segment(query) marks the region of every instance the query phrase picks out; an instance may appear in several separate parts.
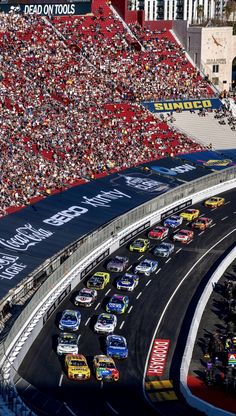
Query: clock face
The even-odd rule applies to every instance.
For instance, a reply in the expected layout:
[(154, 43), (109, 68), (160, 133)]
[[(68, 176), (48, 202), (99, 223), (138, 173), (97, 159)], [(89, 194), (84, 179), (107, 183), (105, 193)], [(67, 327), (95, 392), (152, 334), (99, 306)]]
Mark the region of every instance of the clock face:
[(221, 44), (221, 40), (220, 40), (213, 35), (212, 34), (212, 38), (215, 45), (219, 47), (223, 47), (222, 42)]

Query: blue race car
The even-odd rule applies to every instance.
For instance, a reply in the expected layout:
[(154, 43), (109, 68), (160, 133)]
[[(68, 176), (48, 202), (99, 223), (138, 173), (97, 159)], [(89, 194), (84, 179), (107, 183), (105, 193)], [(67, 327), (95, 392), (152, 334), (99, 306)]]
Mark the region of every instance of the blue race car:
[(135, 268), (135, 273), (139, 273), (147, 275), (145, 276), (150, 276), (151, 273), (155, 272), (158, 266), (158, 261), (157, 261), (150, 259), (143, 259)]
[(77, 331), (79, 328), (81, 320), (81, 313), (77, 310), (65, 310), (62, 314), (62, 316), (59, 323), (59, 329), (61, 329), (63, 331), (69, 330), (73, 331)]
[(169, 227), (176, 228), (182, 224), (183, 220), (183, 218), (178, 215), (173, 215), (164, 220), (163, 225), (167, 227)]
[(125, 295), (114, 294), (106, 306), (106, 311), (109, 313), (114, 313), (121, 314), (125, 313), (125, 312), (128, 307), (129, 303), (129, 297)]
[(111, 357), (113, 358), (124, 359), (128, 357), (128, 351), (127, 342), (125, 338), (125, 337), (118, 335), (108, 335), (106, 338), (106, 354)]
[(139, 280), (139, 276), (134, 274), (126, 273), (123, 276), (119, 277), (116, 283), (116, 286), (118, 290), (122, 290), (133, 291), (134, 289), (138, 284)]
[(174, 249), (174, 244), (165, 242), (163, 242), (155, 246), (153, 253), (155, 256), (164, 257), (168, 257), (173, 253)]

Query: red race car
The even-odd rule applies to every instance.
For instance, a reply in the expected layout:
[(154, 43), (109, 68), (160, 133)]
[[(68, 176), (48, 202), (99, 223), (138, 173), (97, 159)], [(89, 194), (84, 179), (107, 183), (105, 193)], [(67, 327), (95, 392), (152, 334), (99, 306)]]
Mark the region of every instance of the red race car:
[(213, 222), (213, 219), (206, 217), (200, 217), (194, 221), (191, 226), (193, 227), (191, 228), (201, 229), (199, 230), (204, 230), (210, 226)]
[(157, 226), (151, 230), (148, 234), (148, 237), (154, 239), (161, 239), (165, 238), (168, 234), (169, 233), (169, 229), (167, 227), (161, 226)]
[(178, 241), (182, 243), (186, 243), (190, 242), (193, 238), (194, 232), (190, 230), (187, 230), (183, 229), (174, 234), (173, 239), (173, 241)]

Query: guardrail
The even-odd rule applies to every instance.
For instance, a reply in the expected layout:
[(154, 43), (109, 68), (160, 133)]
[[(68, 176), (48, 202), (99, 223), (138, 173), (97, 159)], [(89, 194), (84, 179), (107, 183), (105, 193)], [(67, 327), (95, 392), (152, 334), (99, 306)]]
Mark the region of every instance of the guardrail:
[(5, 340), (0, 345), (1, 388), (12, 389), (12, 380), (24, 358), (26, 352), (38, 335), (47, 319), (68, 293), (76, 287), (80, 280), (109, 254), (113, 252), (136, 234), (158, 222), (165, 216), (182, 209), (190, 204), (194, 204), (213, 195), (234, 188), (236, 184), (236, 167), (226, 169), (222, 172), (212, 174), (183, 185), (140, 206), (121, 216), (99, 230), (77, 242), (78, 247), (74, 253), (70, 255), (58, 269), (54, 271), (38, 290), (16, 321)]
[(195, 312), (192, 322), (187, 340), (185, 349), (181, 365), (180, 372), (180, 389), (182, 393), (189, 405), (201, 411), (210, 416), (235, 416), (235, 414), (226, 411), (222, 409), (217, 408), (212, 405), (193, 395), (188, 387), (187, 382), (188, 373), (190, 364), (197, 335), (202, 316), (208, 301), (213, 291), (214, 284), (218, 282), (231, 263), (233, 262), (236, 257), (236, 246), (235, 248), (228, 254), (215, 271), (209, 280), (202, 294)]

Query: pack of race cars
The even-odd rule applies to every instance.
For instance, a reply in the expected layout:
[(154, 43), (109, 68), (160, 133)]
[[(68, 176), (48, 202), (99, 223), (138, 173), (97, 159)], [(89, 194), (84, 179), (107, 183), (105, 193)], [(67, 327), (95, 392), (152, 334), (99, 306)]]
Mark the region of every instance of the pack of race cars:
[[(128, 247), (130, 252), (145, 253), (149, 251), (153, 254), (154, 258), (144, 258), (135, 266), (129, 266), (134, 268), (132, 272), (126, 272), (130, 262), (128, 257), (118, 255), (108, 260), (105, 271), (98, 271), (88, 278), (85, 286), (76, 295), (74, 299), (75, 306), (90, 307), (96, 302), (99, 291), (104, 289), (111, 279), (110, 272), (119, 273), (118, 277), (114, 281), (116, 288), (119, 292), (112, 295), (105, 306), (105, 311), (98, 316), (94, 327), (94, 333), (106, 336), (105, 342), (106, 354), (99, 354), (93, 357), (93, 373), (98, 381), (118, 381), (120, 376), (114, 360), (128, 358), (128, 346), (125, 337), (115, 334), (117, 323), (117, 316), (126, 312), (130, 304), (129, 296), (121, 292), (132, 292), (137, 286), (143, 275), (148, 276), (157, 271), (161, 257), (167, 259), (174, 251), (176, 242), (186, 244), (192, 241), (195, 230), (204, 231), (214, 223), (211, 218), (200, 215), (200, 209), (189, 208), (177, 215), (173, 215), (165, 219), (162, 225), (157, 225), (148, 232), (148, 238), (139, 237), (130, 243)], [(68, 309), (63, 311), (58, 325), (61, 332), (58, 337), (57, 348), (57, 355), (66, 357), (64, 363), (68, 378), (72, 380), (88, 380), (91, 376), (91, 371), (84, 355), (79, 353), (79, 345), (80, 335), (76, 334), (80, 327), (81, 321), (81, 311)], [(216, 208), (226, 203), (223, 197), (213, 197), (203, 203), (206, 208)], [(181, 228), (183, 221), (187, 221), (186, 228)], [(162, 241), (169, 237), (171, 242)], [(154, 243), (156, 239), (158, 244)]]

